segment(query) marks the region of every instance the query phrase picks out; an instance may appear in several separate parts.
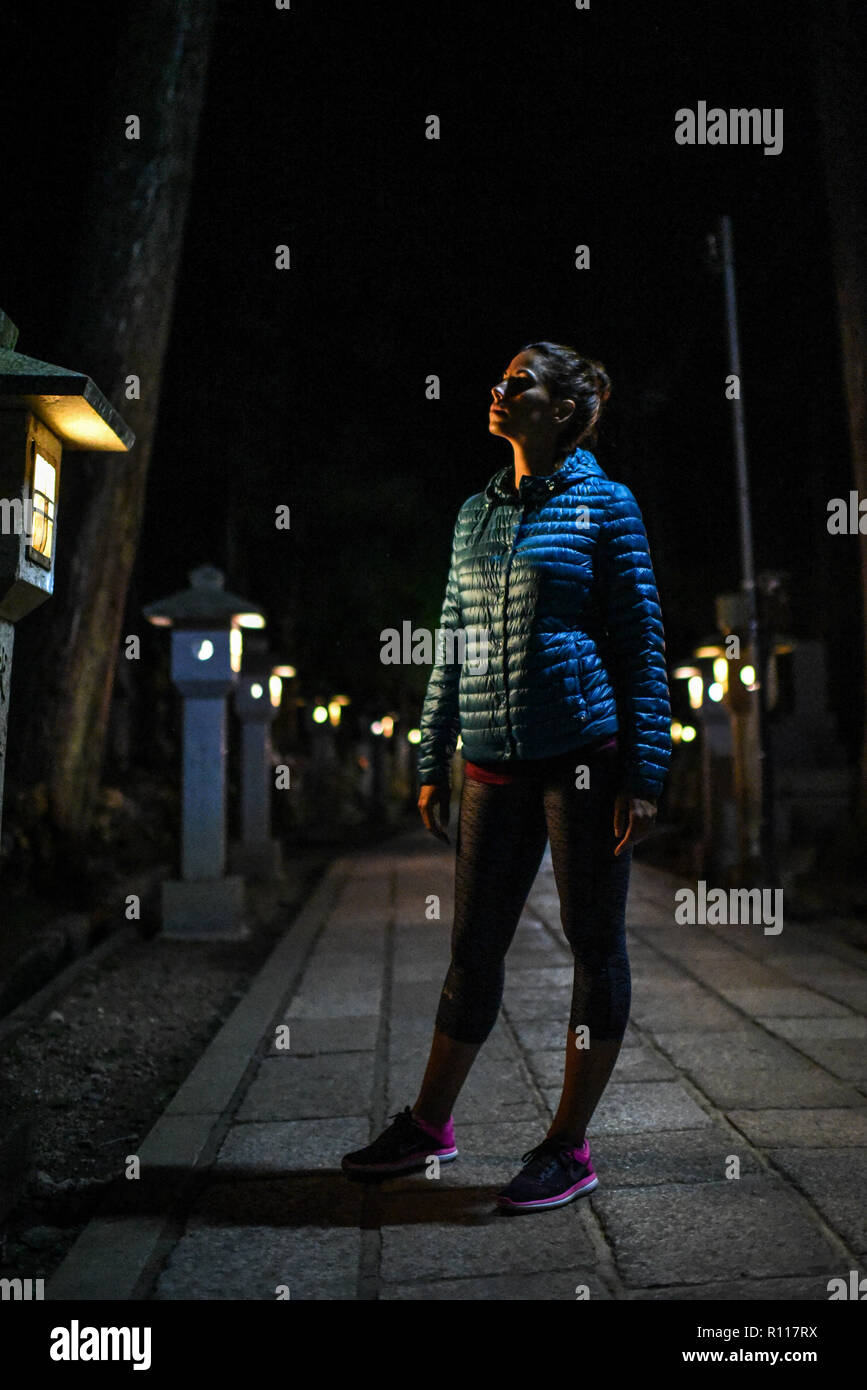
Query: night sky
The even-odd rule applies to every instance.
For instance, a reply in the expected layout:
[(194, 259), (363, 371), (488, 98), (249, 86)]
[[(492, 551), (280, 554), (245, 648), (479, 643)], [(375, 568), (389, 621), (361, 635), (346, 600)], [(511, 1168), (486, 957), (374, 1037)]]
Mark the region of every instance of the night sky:
[[(855, 544), (826, 534), (827, 500), (852, 488), (825, 201), (801, 7), (767, 3), (602, 3), (580, 12), (570, 2), (413, 4), (293, 0), (291, 10), (235, 0), (220, 6), (142, 542), (130, 597), (129, 631), (142, 605), (186, 585), (188, 568), (207, 559), (228, 569), (228, 586), (265, 606), (275, 644), (284, 643), (309, 695), (344, 690), (360, 703), (395, 698), (392, 673), (378, 664), (380, 628), (437, 623), (457, 507), (513, 456), (507, 442), (487, 435), (489, 389), (524, 341), (561, 339), (605, 363), (614, 389), (595, 452), (605, 471), (634, 489), (648, 528), (672, 665), (714, 626), (714, 594), (739, 587), (739, 551), (721, 282), (705, 265), (705, 238), (725, 210), (734, 218), (743, 354), (743, 388), (754, 507), (756, 566), (790, 573), (794, 635), (826, 635), (842, 732), (852, 738), (858, 714), (850, 676), (861, 668)], [(3, 306), (20, 328), (20, 350), (56, 361), (63, 282), (76, 273), (69, 253), (82, 218), (80, 169), (87, 157), (92, 101), (125, 9), (118, 5), (97, 43), (83, 7), (67, 7), (29, 49), (45, 83), (37, 100), (33, 65), (16, 62), (3, 96), (5, 129), (14, 131), (3, 220)], [(784, 108), (784, 150), (675, 144), (675, 110), (703, 100), (711, 106)], [(7, 57), (31, 30), (24, 18), (6, 21)], [(291, 506), (291, 531), (274, 530), (274, 506)], [(277, 244), (291, 246), (292, 270), (274, 269)], [(573, 268), (577, 244), (590, 245), (591, 269)], [(427, 670), (399, 673), (420, 697)], [(425, 377), (440, 376), (441, 400), (425, 399)], [(440, 116), (441, 139), (425, 139), (425, 117)]]

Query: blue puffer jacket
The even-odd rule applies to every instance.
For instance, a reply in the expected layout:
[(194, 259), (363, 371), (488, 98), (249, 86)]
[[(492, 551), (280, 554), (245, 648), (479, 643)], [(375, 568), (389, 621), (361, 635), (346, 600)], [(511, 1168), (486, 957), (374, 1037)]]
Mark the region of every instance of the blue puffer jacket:
[(623, 792), (655, 799), (663, 787), (671, 755), (670, 706), (662, 619), (644, 524), (634, 496), (627, 486), (609, 479), (591, 452), (577, 447), (549, 477), (523, 477), (517, 494), (512, 463), (494, 475), (484, 491), (469, 498), (458, 512), (440, 628), (486, 634), (486, 662), (471, 642), (462, 654), (449, 637), (440, 640), (423, 707), (418, 765), (421, 785), (446, 783), (459, 734), (466, 760), (491, 762), (552, 756), (617, 731), (624, 769)]

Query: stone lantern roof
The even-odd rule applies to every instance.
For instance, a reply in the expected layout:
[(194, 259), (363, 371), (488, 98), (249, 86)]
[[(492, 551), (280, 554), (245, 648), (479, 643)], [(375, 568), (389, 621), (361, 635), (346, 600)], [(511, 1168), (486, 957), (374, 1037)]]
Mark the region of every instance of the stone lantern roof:
[(58, 437), (66, 450), (128, 452), (135, 440), (135, 434), (94, 383), (86, 374), (35, 359), (13, 350), (19, 330), (0, 310), (0, 392), (4, 405), (15, 404), (26, 407)]
[(192, 628), (230, 628), (234, 626), (260, 628), (266, 624), (263, 610), (249, 600), (224, 590), (225, 576), (222, 571), (212, 565), (203, 565), (191, 571), (189, 576), (191, 587), (143, 608), (144, 616), (156, 626)]

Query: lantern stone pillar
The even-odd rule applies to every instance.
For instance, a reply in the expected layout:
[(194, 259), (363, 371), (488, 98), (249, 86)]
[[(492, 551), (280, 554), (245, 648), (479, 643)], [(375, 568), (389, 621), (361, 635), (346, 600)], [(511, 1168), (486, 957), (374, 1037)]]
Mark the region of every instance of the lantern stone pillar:
[(6, 747), (9, 703), (11, 688), (12, 657), (14, 641), (14, 626), (9, 622), (0, 618), (0, 832), (2, 832), (2, 789), (4, 784)]
[(184, 701), (183, 725), (181, 878), (162, 883), (163, 935), (184, 939), (243, 939), (250, 933), (245, 920), (244, 880), (238, 875), (226, 876), (226, 827), (227, 695), (235, 685), (241, 665), (242, 626), (264, 626), (264, 616), (250, 602), (224, 591), (224, 575), (212, 566), (202, 566), (190, 573), (191, 588), (145, 608), (145, 615), (153, 624), (172, 627), (172, 678)]

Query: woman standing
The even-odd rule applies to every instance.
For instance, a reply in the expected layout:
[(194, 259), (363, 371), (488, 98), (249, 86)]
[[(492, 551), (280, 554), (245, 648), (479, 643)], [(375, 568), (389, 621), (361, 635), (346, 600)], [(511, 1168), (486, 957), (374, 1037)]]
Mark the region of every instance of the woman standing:
[(575, 960), (562, 1096), (548, 1134), (522, 1158), (523, 1168), (496, 1200), (507, 1211), (531, 1211), (562, 1205), (598, 1186), (585, 1131), (614, 1067), (626, 1028), (631, 996), (624, 921), (633, 845), (651, 831), (671, 752), (669, 695), (661, 614), (642, 515), (630, 488), (609, 479), (582, 441), (591, 441), (611, 384), (601, 365), (560, 344), (539, 341), (521, 349), (493, 390), (488, 429), (511, 443), (514, 460), (459, 509), (440, 627), (469, 638), (462, 657), (460, 642), (431, 671), (421, 722), (419, 807), (426, 829), (447, 843), (450, 763), (460, 734), (465, 764), (458, 825), (452, 954), (437, 1013), (433, 1042), (419, 1095), (372, 1144), (342, 1160), (347, 1172), (392, 1175), (421, 1167), (432, 1153), (444, 1161), (457, 1157), (451, 1110), (481, 1045), (493, 1029), (502, 1000), (506, 955), (549, 839), (564, 931)]

